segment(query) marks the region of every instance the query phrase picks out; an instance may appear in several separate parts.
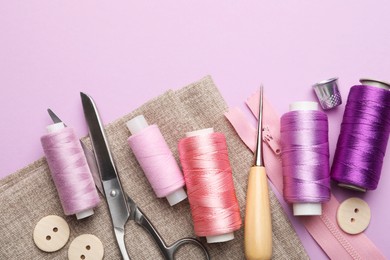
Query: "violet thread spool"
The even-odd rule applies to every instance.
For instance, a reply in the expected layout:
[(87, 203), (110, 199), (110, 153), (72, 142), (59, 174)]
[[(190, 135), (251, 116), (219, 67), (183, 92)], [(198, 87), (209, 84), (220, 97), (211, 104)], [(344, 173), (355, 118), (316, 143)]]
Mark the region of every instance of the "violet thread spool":
[(47, 126), (47, 130), (48, 134), (42, 136), (41, 141), (47, 160), (53, 180), (56, 186), (65, 215), (70, 215), (75, 214), (78, 220), (88, 217), (94, 214), (93, 208), (99, 204), (100, 200), (84, 153), (79, 140), (72, 129), (67, 127), (61, 122)]
[(290, 111), (282, 116), (281, 121), (281, 150), (284, 188), (284, 197), (286, 201), (293, 204), (293, 214), (296, 216), (309, 216), (322, 214), (322, 203), (330, 199), (329, 147), (328, 138), (328, 123), (326, 114), (318, 110), (318, 103), (314, 102), (295, 102), (290, 105)]
[(179, 148), (180, 159), (185, 177), (194, 225), (196, 235), (206, 237), (207, 243), (217, 243), (229, 241), (234, 239), (234, 231), (239, 229), (242, 223), (240, 215), (240, 211), (234, 188), (230, 163), (228, 157), (226, 139), (222, 133), (214, 133), (213, 127), (185, 133), (186, 138), (180, 139)]
[(370, 190), (375, 190), (379, 182), (382, 166), (390, 131), (390, 116), (389, 112), (390, 108), (390, 84), (385, 82), (369, 79), (360, 79), (361, 85), (353, 86), (350, 90), (344, 114), (331, 172), (332, 179), (337, 182), (338, 186), (345, 188), (363, 192)]
[(157, 125), (149, 125), (143, 115), (139, 115), (126, 123), (131, 135), (128, 139), (129, 145), (142, 168), (157, 197), (159, 198), (166, 197), (170, 205), (172, 206), (182, 201), (188, 197), (184, 189), (185, 183), (181, 170), (168, 146)]

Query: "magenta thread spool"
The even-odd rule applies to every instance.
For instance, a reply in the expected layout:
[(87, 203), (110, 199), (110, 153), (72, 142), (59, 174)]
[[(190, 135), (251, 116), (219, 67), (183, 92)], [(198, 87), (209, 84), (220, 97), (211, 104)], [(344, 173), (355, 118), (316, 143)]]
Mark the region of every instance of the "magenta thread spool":
[(183, 188), (186, 185), (180, 168), (159, 129), (157, 125), (149, 125), (143, 115), (139, 115), (126, 123), (131, 135), (128, 139), (128, 143), (145, 174), (155, 193), (158, 198), (166, 197), (170, 205), (172, 206), (187, 198), (187, 195)]
[(293, 204), (293, 212), (295, 216), (299, 216), (322, 215), (322, 204), (330, 199), (329, 147), (328, 138), (328, 122), (326, 114), (322, 111), (318, 111), (318, 104), (315, 102), (295, 102), (290, 105), (290, 111), (281, 117), (281, 153), (283, 176), (283, 194), (286, 201)]
[(375, 190), (379, 182), (381, 171), (390, 131), (390, 84), (381, 81), (368, 79), (360, 79), (361, 85), (353, 86), (350, 90), (344, 113), (331, 172), (332, 178), (341, 187), (364, 192), (368, 190)]
[(47, 134), (41, 137), (41, 142), (53, 180), (57, 189), (65, 215), (76, 215), (77, 219), (82, 219), (94, 214), (93, 208), (99, 204), (100, 200), (84, 153), (79, 140), (72, 128), (66, 127), (62, 122), (47, 126)]

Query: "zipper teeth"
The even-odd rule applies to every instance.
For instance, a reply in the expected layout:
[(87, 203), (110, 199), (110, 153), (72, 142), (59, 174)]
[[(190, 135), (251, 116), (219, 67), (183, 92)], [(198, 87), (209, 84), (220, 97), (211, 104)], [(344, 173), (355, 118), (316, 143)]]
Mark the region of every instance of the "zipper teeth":
[(270, 127), (267, 125), (266, 125), (263, 130), (264, 134), (263, 136), (263, 140), (271, 149), (275, 155), (279, 156), (281, 151), (280, 147), (278, 142), (274, 139), (270, 130)]
[(349, 242), (332, 222), (327, 215), (323, 212), (323, 213), (320, 217), (323, 222), (328, 229), (336, 239), (343, 247), (346, 251), (353, 259), (358, 260), (362, 260), (362, 259), (358, 252)]

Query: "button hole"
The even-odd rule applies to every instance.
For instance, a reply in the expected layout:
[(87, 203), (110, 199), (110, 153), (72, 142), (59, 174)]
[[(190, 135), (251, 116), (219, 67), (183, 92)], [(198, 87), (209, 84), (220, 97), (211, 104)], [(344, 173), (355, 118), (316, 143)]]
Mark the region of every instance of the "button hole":
[(356, 219), (352, 218), (350, 219), (351, 223), (355, 222), (355, 220)]
[(358, 213), (359, 211), (358, 207), (357, 209), (356, 207), (354, 210), (355, 213)]
[(53, 229), (54, 232), (57, 232), (58, 230), (57, 226), (56, 228), (55, 226)]
[(90, 250), (91, 248), (90, 244), (89, 246), (88, 244), (86, 247), (87, 250)]
[(51, 240), (51, 236), (47, 235), (49, 236), (46, 236), (46, 240)]
[(81, 255), (80, 257), (81, 259), (85, 259), (86, 258), (85, 255)]

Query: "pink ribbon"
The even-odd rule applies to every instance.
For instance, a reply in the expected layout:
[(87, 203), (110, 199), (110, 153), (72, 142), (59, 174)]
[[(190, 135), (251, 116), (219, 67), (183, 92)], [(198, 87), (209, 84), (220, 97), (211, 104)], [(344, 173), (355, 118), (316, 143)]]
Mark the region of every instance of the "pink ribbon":
[[(323, 213), (321, 216), (299, 217), (303, 224), (314, 239), (324, 251), (331, 259), (386, 259), (379, 250), (367, 236), (363, 233), (356, 235), (350, 235), (341, 230), (337, 224), (336, 215), (339, 203), (335, 197), (331, 195), (331, 200), (323, 205)], [(264, 147), (264, 158), (267, 170), (268, 177), (281, 195), (283, 192), (283, 179), (281, 161), (276, 149), (280, 139), (280, 117), (275, 111), (266, 99), (264, 101), (264, 125), (269, 125), (269, 135), (273, 140), (263, 140), (269, 145)], [(256, 129), (249, 123), (247, 118), (243, 112), (237, 108), (231, 108), (225, 115), (233, 126), (239, 136), (249, 149), (254, 151), (256, 139)], [(256, 118), (258, 114), (259, 94), (258, 91), (245, 102)]]

